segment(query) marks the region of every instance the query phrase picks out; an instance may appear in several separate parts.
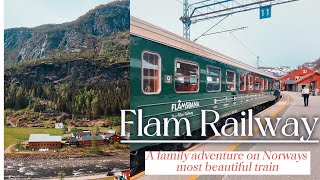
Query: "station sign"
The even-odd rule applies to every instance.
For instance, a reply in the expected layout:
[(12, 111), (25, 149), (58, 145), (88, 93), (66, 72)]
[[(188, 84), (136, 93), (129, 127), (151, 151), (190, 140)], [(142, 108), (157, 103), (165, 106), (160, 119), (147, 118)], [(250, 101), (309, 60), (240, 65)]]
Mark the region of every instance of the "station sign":
[(261, 6), (260, 9), (260, 19), (272, 18), (271, 17), (271, 5), (267, 5), (269, 6)]

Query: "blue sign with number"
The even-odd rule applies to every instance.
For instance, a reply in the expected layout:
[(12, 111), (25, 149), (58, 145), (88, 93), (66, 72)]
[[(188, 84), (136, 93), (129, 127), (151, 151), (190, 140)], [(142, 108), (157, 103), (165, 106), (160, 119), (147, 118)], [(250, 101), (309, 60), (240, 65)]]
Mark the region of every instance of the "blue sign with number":
[(260, 19), (264, 19), (272, 17), (271, 16), (271, 5), (267, 5), (269, 6), (264, 6), (260, 7)]

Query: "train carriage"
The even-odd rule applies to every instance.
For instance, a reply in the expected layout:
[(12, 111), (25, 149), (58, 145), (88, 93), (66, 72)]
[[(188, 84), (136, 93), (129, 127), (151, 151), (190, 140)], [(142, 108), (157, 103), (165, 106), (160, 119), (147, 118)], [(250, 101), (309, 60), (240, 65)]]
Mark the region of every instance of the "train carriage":
[[(201, 128), (201, 109), (212, 109), (217, 111), (220, 115), (221, 119), (238, 113), (244, 110), (260, 107), (275, 102), (279, 97), (279, 93), (275, 93), (278, 80), (272, 75), (193, 42), (185, 39), (170, 32), (133, 17), (131, 16), (130, 28), (130, 108), (136, 110), (143, 109), (143, 125), (147, 124), (149, 119), (155, 117), (159, 119), (173, 117), (178, 118), (187, 117), (191, 122), (190, 126), (194, 137), (198, 137), (197, 131)], [(169, 126), (169, 136), (161, 137), (153, 136), (147, 137), (145, 136), (141, 137), (137, 136), (137, 122), (130, 126), (130, 139), (137, 140), (148, 140), (190, 138), (185, 136), (186, 130), (183, 124), (180, 127), (180, 137), (175, 137), (175, 125), (173, 121)], [(132, 156), (136, 155), (141, 151), (154, 148), (168, 150), (174, 145), (162, 144), (131, 144), (130, 149)], [(132, 163), (137, 163), (137, 159), (131, 159)], [(182, 148), (187, 148), (189, 145), (182, 144)], [(132, 115), (131, 120), (135, 121), (136, 117)], [(151, 135), (155, 129), (149, 129)]]

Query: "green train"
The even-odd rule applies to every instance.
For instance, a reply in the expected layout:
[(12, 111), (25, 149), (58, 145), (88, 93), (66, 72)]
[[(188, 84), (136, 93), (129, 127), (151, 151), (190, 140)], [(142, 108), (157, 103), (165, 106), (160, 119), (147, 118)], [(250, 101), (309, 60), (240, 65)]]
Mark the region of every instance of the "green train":
[[(201, 113), (201, 109), (213, 109), (219, 112), (221, 119), (221, 124), (226, 117), (238, 115), (241, 111), (249, 109), (262, 108), (273, 103), (279, 98), (280, 94), (277, 87), (279, 83), (276, 77), (253, 67), (181, 37), (165, 30), (131, 16), (130, 29), (130, 108), (133, 110), (143, 109), (142, 124), (146, 125), (150, 118), (156, 117), (157, 119), (176, 117), (174, 118), (186, 117), (191, 121), (192, 139), (202, 138), (199, 135)], [(138, 166), (143, 159), (145, 150), (161, 150), (184, 149), (190, 147), (191, 143), (183, 144), (130, 143), (131, 159), (131, 165), (132, 169)], [(152, 140), (191, 139), (185, 135), (186, 131), (184, 125), (180, 126), (180, 137), (174, 137), (175, 129), (174, 123), (168, 125), (169, 136), (164, 137), (150, 136), (137, 136), (138, 123), (130, 124), (130, 140)], [(131, 113), (131, 121), (137, 121), (137, 117)], [(150, 134), (157, 130), (149, 128)]]

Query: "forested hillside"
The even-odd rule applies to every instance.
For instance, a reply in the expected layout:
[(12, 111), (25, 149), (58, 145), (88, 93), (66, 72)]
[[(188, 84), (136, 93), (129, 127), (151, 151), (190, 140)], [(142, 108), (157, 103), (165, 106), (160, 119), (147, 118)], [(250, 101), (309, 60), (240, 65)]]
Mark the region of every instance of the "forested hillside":
[(5, 124), (13, 126), (24, 126), (35, 127), (52, 126), (51, 122), (61, 122), (73, 125), (83, 126), (89, 121), (100, 120), (104, 121), (106, 126), (119, 124), (119, 119), (120, 109), (129, 108), (129, 18), (129, 1), (117, 1), (104, 5), (100, 5), (75, 21), (58, 25), (45, 25), (34, 28), (17, 28), (5, 30)]

